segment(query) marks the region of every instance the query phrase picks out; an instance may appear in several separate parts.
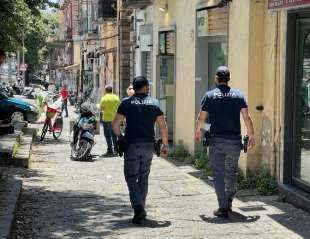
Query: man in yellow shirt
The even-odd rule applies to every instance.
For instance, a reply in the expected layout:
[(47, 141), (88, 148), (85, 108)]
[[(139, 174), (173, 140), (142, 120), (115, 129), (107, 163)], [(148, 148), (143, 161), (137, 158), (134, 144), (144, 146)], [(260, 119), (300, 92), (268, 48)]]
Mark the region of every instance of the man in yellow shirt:
[(113, 89), (111, 85), (107, 85), (105, 88), (105, 93), (100, 102), (100, 107), (103, 114), (102, 119), (103, 123), (104, 133), (106, 139), (107, 145), (108, 148), (106, 153), (102, 156), (107, 157), (111, 157), (115, 155), (113, 151), (113, 148), (115, 148), (116, 142), (116, 137), (112, 130), (112, 122), (117, 112), (118, 107), (120, 103), (120, 99), (117, 95), (113, 94)]

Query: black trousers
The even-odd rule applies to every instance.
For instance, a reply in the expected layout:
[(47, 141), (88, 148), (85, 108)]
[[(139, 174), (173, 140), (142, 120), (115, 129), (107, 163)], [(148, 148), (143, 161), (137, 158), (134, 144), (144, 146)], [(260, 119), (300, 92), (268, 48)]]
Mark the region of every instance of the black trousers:
[(66, 113), (66, 117), (68, 117), (68, 111), (67, 104), (67, 100), (64, 100), (62, 104), (62, 113), (64, 109)]

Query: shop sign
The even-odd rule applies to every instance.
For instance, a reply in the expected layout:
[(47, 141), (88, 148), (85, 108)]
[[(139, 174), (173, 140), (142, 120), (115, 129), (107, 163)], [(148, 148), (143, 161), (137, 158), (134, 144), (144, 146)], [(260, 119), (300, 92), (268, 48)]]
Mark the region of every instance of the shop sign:
[(139, 35), (140, 44), (140, 48), (142, 52), (149, 52), (152, 50), (153, 42), (153, 25), (151, 24), (145, 24), (140, 26)]
[(286, 8), (290, 7), (299, 6), (307, 4), (310, 4), (310, 0), (268, 0), (268, 8), (271, 9), (275, 9)]
[(175, 54), (176, 50), (176, 36), (174, 31), (164, 31), (159, 33), (159, 53), (163, 55), (171, 55)]
[(166, 39), (165, 32), (161, 32), (159, 36), (159, 50), (160, 54), (166, 54)]
[(197, 14), (197, 33), (198, 37), (204, 37), (209, 35), (208, 28), (208, 11), (206, 10), (202, 10), (204, 11), (198, 11)]

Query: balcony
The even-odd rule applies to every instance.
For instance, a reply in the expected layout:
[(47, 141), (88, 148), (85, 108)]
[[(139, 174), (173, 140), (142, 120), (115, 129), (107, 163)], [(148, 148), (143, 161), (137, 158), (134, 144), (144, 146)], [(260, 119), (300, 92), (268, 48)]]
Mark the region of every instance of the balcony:
[(98, 7), (98, 19), (99, 21), (112, 20), (116, 20), (117, 14), (117, 1), (115, 0), (99, 0)]
[(73, 29), (69, 27), (68, 26), (65, 32), (65, 39), (68, 39), (66, 40), (71, 39), (72, 39), (73, 33)]
[(79, 23), (79, 33), (80, 35), (89, 34), (98, 34), (98, 26), (95, 24), (89, 24), (89, 20), (90, 21), (93, 23), (95, 22), (89, 19), (90, 18), (84, 17), (86, 18), (82, 18)]
[(124, 0), (123, 3), (123, 7), (129, 9), (133, 9), (144, 8), (152, 4), (154, 2), (151, 0)]

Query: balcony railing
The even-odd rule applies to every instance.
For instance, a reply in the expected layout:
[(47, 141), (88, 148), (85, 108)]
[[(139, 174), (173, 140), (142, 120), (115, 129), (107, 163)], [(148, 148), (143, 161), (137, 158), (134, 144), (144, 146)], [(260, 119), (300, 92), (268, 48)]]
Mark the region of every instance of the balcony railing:
[(152, 4), (154, 2), (151, 0), (124, 0), (123, 3), (123, 7), (126, 8), (131, 9), (144, 8)]
[(98, 5), (99, 3), (98, 10), (98, 20), (112, 20), (116, 19), (117, 15), (117, 1), (115, 0), (99, 0)]

